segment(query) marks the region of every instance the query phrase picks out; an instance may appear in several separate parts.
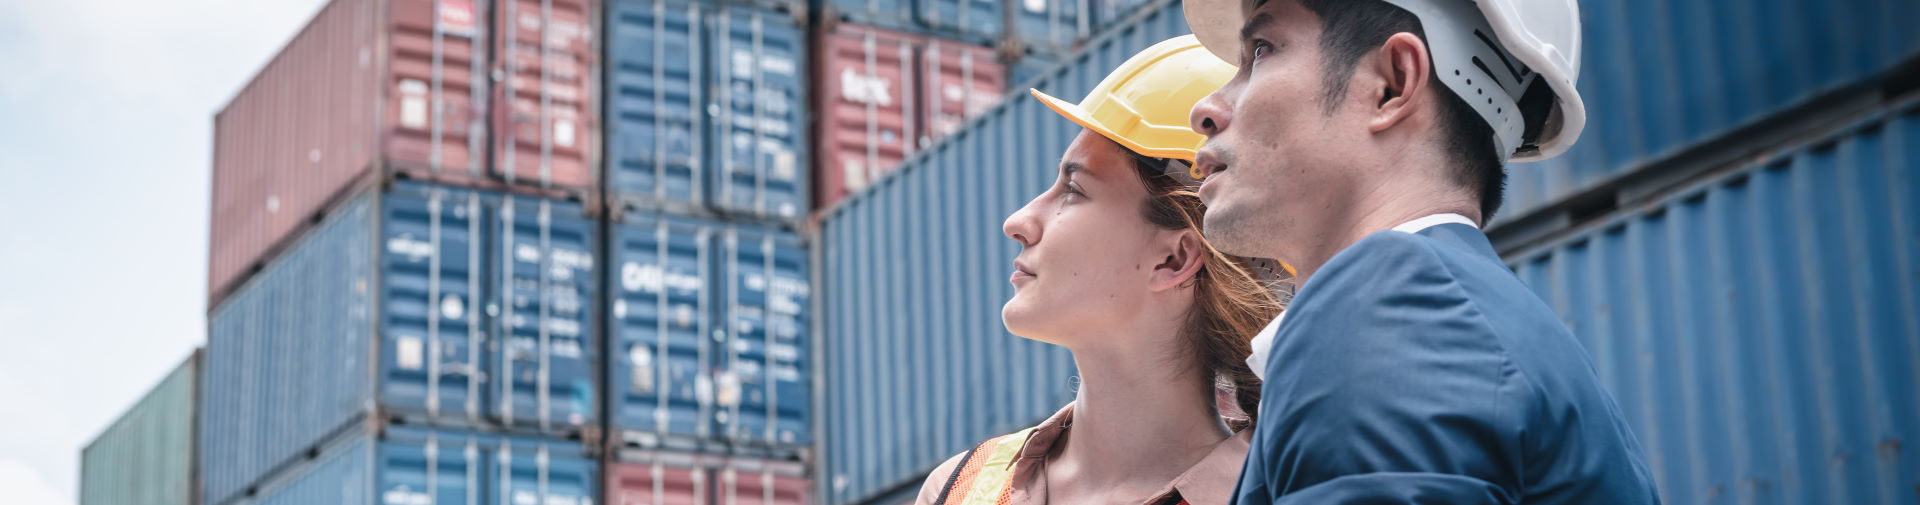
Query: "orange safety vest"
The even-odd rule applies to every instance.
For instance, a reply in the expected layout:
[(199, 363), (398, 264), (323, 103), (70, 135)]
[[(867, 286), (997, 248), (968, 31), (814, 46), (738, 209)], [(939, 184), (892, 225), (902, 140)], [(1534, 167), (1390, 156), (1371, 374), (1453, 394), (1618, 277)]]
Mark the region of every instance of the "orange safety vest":
[[(1013, 463), (1035, 428), (1030, 428), (1013, 433), (993, 438), (968, 451), (948, 479), (934, 505), (1005, 505), (1009, 502), (1012, 483)], [(1189, 505), (1182, 499), (1177, 501), (1167, 500), (1176, 505)]]

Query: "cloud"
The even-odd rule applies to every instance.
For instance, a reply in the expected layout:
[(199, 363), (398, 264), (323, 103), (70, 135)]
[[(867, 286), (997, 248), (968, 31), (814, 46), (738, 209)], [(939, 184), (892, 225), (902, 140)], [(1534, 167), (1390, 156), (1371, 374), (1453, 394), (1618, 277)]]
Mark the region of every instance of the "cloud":
[(0, 460), (0, 489), (6, 490), (6, 501), (13, 505), (74, 505), (75, 501), (68, 493), (55, 489), (46, 478), (20, 460)]

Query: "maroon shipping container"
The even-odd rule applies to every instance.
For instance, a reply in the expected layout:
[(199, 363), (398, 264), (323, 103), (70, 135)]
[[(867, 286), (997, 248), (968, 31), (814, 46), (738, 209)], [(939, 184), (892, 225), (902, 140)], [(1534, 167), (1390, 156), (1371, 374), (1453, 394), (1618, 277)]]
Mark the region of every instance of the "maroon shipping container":
[(914, 151), (963, 125), (968, 118), (995, 105), (1005, 90), (1006, 69), (989, 48), (841, 22), (819, 37), (819, 81), (815, 87), (819, 127), (814, 200), (816, 208), (825, 208), (865, 186), (906, 159)]
[[(215, 116), (208, 292), (212, 306), (345, 195), (394, 176), (491, 189), (515, 187), (552, 194), (590, 195), (594, 176), (591, 144), (598, 131), (590, 98), (592, 47), (587, 0), (332, 0)], [(488, 20), (512, 29), (513, 51), (498, 51), (492, 47)], [(520, 147), (493, 154), (488, 122), (503, 132), (497, 142)], [(497, 95), (486, 76), (510, 74)], [(495, 106), (510, 91), (515, 98), (512, 107)], [(501, 52), (518, 55), (511, 63), (491, 56)], [(513, 171), (491, 167), (510, 160)]]
[(593, 185), (598, 174), (593, 168), (593, 132), (598, 131), (593, 70), (596, 59), (592, 41), (593, 17), (589, 0), (514, 0), (497, 2), (495, 38), (499, 43), (496, 73), (507, 77), (499, 86), (494, 126), (494, 172), (508, 183), (535, 184), (541, 187), (583, 188)]
[(711, 455), (660, 452), (624, 456), (624, 461), (608, 464), (606, 472), (605, 501), (608, 505), (807, 505), (812, 481), (804, 476), (805, 467), (801, 463), (786, 461), (769, 461)]
[(898, 165), (911, 152), (918, 137), (914, 55), (920, 38), (908, 34), (843, 23), (819, 38), (817, 53), (821, 81), (813, 88), (819, 101), (815, 109), (819, 121), (814, 203), (822, 209), (864, 186), (884, 171)]
[(921, 50), (920, 73), (922, 117), (926, 126), (923, 130), (919, 146), (924, 147), (936, 140), (960, 129), (969, 120), (997, 104), (1006, 90), (1007, 70), (990, 48), (929, 38)]

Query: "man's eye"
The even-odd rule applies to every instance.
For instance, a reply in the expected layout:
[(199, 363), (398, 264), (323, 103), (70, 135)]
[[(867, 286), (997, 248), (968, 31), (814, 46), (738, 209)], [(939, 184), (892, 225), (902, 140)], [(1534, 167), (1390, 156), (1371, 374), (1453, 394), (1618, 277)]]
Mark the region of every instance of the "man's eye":
[(1252, 44), (1251, 51), (1253, 59), (1257, 59), (1265, 55), (1271, 51), (1271, 46), (1265, 42), (1256, 40)]

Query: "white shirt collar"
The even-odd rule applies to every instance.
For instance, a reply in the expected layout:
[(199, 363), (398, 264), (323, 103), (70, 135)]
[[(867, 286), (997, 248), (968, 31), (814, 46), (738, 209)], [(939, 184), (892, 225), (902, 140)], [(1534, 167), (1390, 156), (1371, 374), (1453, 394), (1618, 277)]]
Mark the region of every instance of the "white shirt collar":
[(1476, 224), (1468, 218), (1456, 213), (1443, 213), (1425, 216), (1408, 222), (1392, 228), (1393, 231), (1411, 234), (1417, 233), (1441, 224), (1462, 224), (1478, 228)]

